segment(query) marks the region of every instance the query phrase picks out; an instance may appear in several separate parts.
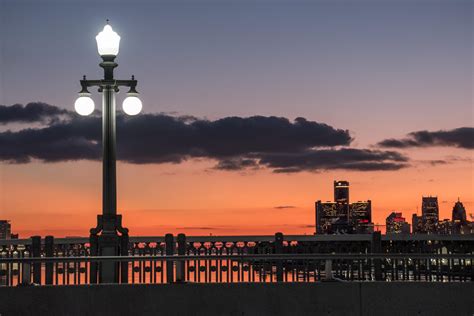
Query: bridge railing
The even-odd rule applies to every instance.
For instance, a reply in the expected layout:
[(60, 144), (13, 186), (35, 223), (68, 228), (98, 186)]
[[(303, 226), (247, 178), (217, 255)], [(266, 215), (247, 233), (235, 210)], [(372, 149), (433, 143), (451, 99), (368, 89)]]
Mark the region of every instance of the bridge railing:
[[(121, 257), (134, 259), (117, 262), (120, 273), (116, 280), (125, 283), (165, 283), (171, 281), (200, 282), (262, 282), (270, 280), (293, 282), (322, 280), (328, 273), (344, 280), (392, 280), (459, 281), (472, 279), (472, 256), (474, 252), (474, 235), (383, 235), (379, 233), (359, 235), (285, 235), (278, 233), (274, 235), (258, 236), (196, 236), (174, 235), (129, 238), (127, 256)], [(39, 284), (86, 284), (98, 282), (101, 260), (91, 258), (89, 238), (60, 238), (35, 236), (29, 239), (13, 240), (0, 240), (0, 284), (11, 285), (32, 283)], [(367, 256), (363, 258), (342, 257), (326, 260), (315, 258), (299, 259), (301, 255)], [(291, 261), (275, 258), (271, 260), (253, 259), (273, 255), (291, 256)], [(174, 255), (189, 259), (169, 262)], [(231, 256), (246, 257), (248, 262), (234, 260)], [(374, 254), (386, 255), (384, 259), (369, 256)], [(403, 254), (405, 258), (396, 258), (396, 254)], [(435, 255), (453, 256), (440, 258)], [(418, 255), (427, 256), (422, 258), (414, 258)]]
[(100, 264), (111, 261), (122, 267), (124, 263), (128, 270), (128, 278), (119, 279), (118, 283), (148, 284), (193, 282), (208, 283), (261, 282), (265, 283), (280, 282), (358, 281), (402, 281), (463, 282), (474, 281), (474, 255), (447, 254), (443, 255), (431, 254), (291, 254), (247, 254), (245, 255), (199, 255), (131, 256), (96, 257), (42, 257), (4, 258), (0, 259), (1, 270), (5, 272), (0, 275), (0, 284), (6, 286), (29, 285), (74, 285), (91, 283), (90, 272), (91, 264), (95, 263)]

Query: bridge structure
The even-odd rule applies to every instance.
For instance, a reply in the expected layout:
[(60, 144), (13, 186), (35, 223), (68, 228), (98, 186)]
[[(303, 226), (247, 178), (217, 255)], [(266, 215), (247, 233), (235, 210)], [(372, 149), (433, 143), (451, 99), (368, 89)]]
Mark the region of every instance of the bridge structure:
[(0, 286), (29, 285), (73, 285), (102, 283), (100, 266), (114, 264), (117, 271), (113, 282), (107, 283), (124, 284), (205, 283), (284, 283), (297, 282), (302, 283), (326, 281), (382, 281), (387, 282), (400, 281), (423, 282), (469, 282), (474, 280), (474, 235), (406, 235), (400, 234), (384, 235), (377, 232), (372, 234), (350, 235), (284, 235), (280, 233), (264, 236), (187, 236), (183, 234), (148, 237), (130, 237), (121, 247), (121, 256), (96, 256), (89, 238), (56, 238), (52, 236), (0, 241)]

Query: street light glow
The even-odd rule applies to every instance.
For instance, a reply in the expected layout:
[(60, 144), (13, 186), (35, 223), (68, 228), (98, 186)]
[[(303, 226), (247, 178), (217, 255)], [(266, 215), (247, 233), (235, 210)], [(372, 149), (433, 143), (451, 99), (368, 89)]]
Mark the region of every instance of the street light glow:
[(119, 49), (120, 37), (112, 28), (109, 24), (105, 24), (104, 28), (96, 37), (98, 51), (100, 56), (117, 56)]
[(83, 116), (85, 116), (90, 115), (94, 110), (94, 106), (95, 108), (94, 102), (90, 96), (84, 94), (79, 96), (75, 102), (74, 107), (77, 113)]
[(142, 103), (140, 99), (135, 95), (131, 94), (124, 99), (123, 104), (123, 110), (126, 114), (131, 115), (136, 115), (140, 113), (142, 109)]

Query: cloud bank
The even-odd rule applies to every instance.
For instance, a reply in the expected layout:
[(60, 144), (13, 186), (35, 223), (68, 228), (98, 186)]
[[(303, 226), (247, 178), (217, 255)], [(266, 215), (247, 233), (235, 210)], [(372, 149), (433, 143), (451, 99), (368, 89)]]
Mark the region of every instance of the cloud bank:
[[(386, 170), (396, 170), (407, 166), (408, 158), (397, 152), (389, 151), (348, 148), (353, 139), (348, 131), (299, 117), (292, 121), (286, 118), (270, 116), (230, 117), (214, 120), (210, 120), (187, 116), (173, 116), (161, 114), (146, 114), (130, 117), (117, 113), (117, 156), (119, 160), (133, 164), (176, 163), (195, 158), (208, 158), (216, 161), (215, 169), (233, 171), (237, 170), (267, 168), (275, 172), (282, 173), (336, 169), (365, 171)], [(42, 128), (27, 128), (17, 131), (8, 131), (0, 132), (0, 161), (12, 163), (27, 163), (33, 160), (48, 162), (55, 162), (75, 160), (100, 160), (102, 152), (101, 145), (101, 116), (81, 117), (69, 111), (43, 103), (30, 103), (26, 105), (0, 106), (0, 122), (4, 125), (17, 122), (43, 122)]]
[(378, 146), (385, 148), (398, 148), (421, 147), (443, 146), (448, 147), (454, 147), (468, 149), (474, 149), (474, 127), (463, 127), (445, 131), (446, 130), (434, 131), (425, 131), (427, 130), (413, 132), (407, 135), (407, 137), (402, 139), (387, 139), (378, 143)]
[(34, 103), (29, 103), (25, 106), (19, 104), (15, 104), (11, 106), (0, 105), (0, 124), (15, 123), (25, 123), (40, 122), (44, 123), (57, 120), (63, 115), (67, 115), (72, 113), (68, 111), (45, 103), (37, 102), (32, 102)]

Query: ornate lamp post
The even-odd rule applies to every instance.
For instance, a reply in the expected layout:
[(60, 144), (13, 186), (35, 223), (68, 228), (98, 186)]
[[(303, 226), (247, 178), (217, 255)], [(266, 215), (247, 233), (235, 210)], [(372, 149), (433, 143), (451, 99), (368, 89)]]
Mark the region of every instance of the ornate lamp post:
[[(113, 74), (114, 68), (118, 66), (114, 61), (119, 51), (120, 36), (113, 31), (107, 20), (107, 24), (104, 28), (96, 37), (99, 54), (103, 60), (100, 65), (104, 70), (104, 78), (100, 80), (87, 80), (85, 76), (80, 82), (82, 88), (75, 103), (76, 112), (81, 115), (90, 115), (94, 110), (94, 102), (90, 97), (88, 87), (98, 87), (98, 91), (102, 93), (102, 126), (103, 160), (103, 200), (102, 215), (98, 215), (97, 227), (90, 229), (91, 255), (114, 256), (126, 253), (128, 241), (128, 230), (121, 225), (121, 215), (117, 214), (116, 199), (116, 112), (115, 95), (121, 86), (130, 87), (126, 98), (123, 102), (123, 111), (130, 115), (136, 115), (141, 111), (142, 105), (136, 90), (137, 82), (132, 75), (131, 80), (116, 80)], [(104, 283), (119, 282), (119, 265), (112, 262), (105, 262), (100, 264), (99, 277), (99, 282)], [(97, 264), (91, 264), (91, 282), (97, 281)], [(127, 271), (122, 270), (122, 282), (126, 282), (125, 278)]]

